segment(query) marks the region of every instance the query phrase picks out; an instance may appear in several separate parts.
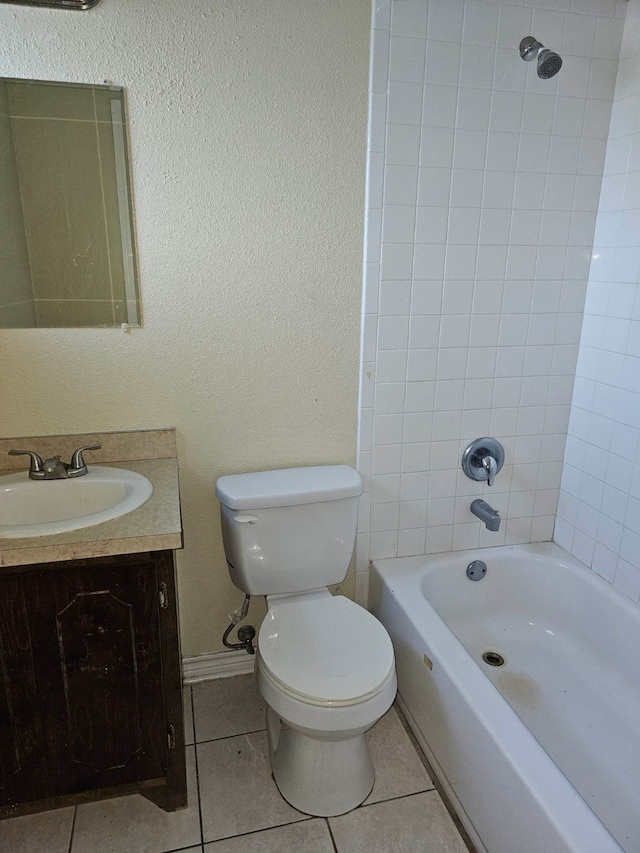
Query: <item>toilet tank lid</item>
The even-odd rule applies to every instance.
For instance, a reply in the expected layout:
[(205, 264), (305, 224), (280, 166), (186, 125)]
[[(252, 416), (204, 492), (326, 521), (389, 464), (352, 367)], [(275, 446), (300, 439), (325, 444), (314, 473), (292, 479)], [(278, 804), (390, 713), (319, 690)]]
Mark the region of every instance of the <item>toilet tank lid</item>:
[(359, 473), (348, 465), (318, 466), (274, 470), (223, 476), (216, 481), (216, 494), (221, 503), (232, 509), (253, 509), (299, 505), (355, 497), (363, 492), (363, 484)]

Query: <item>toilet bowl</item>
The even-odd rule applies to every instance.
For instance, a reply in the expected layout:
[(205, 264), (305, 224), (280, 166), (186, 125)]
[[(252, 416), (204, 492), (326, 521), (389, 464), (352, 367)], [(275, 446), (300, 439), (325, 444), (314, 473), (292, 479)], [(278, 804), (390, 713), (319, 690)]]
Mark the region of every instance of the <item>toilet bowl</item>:
[(374, 784), (374, 770), (364, 735), (393, 704), (397, 687), (393, 648), (384, 626), (366, 610), (343, 596), (332, 596), (327, 586), (344, 581), (354, 549), (358, 499), (363, 484), (357, 472), (348, 466), (319, 466), (221, 477), (216, 483), (216, 494), (220, 500), (223, 538), (231, 579), (245, 593), (266, 595), (268, 611), (259, 632), (255, 669), (258, 686), (268, 706), (267, 727), (273, 776), (284, 799), (302, 812), (317, 816), (333, 816), (350, 811), (365, 800)]
[(256, 672), (259, 688), (269, 707), (267, 718), (270, 754), (274, 777), (283, 796), (295, 808), (312, 815), (331, 816), (350, 811), (366, 799), (374, 783), (374, 770), (363, 735), (391, 707), (397, 687), (392, 644), (385, 629), (370, 613), (342, 596), (333, 597), (326, 589), (303, 597), (295, 597), (273, 602), (268, 598), (269, 611), (260, 630)]

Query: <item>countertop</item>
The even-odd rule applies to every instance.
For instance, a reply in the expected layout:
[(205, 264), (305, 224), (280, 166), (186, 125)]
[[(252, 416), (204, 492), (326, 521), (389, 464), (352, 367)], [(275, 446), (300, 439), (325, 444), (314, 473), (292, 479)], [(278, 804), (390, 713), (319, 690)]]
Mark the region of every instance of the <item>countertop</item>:
[[(126, 441), (127, 433), (94, 434), (105, 449), (106, 453), (94, 452), (92, 463), (87, 456), (89, 471), (92, 464), (129, 469), (145, 476), (153, 483), (154, 493), (142, 506), (118, 518), (96, 525), (55, 535), (21, 538), (0, 538), (0, 567), (4, 567), (161, 550), (171, 550), (182, 548), (182, 536), (177, 459), (175, 455), (162, 458), (130, 459), (123, 461), (107, 461), (109, 440), (113, 438), (122, 460), (121, 444)], [(155, 434), (160, 434), (161, 442), (156, 441), (154, 445), (175, 446), (175, 437), (172, 430), (150, 430), (145, 433), (153, 447)], [(28, 447), (38, 450), (37, 439), (19, 439)], [(72, 437), (76, 447), (88, 442), (89, 436)], [(0, 475), (15, 472), (15, 467), (0, 471)], [(141, 431), (130, 434), (139, 441)]]

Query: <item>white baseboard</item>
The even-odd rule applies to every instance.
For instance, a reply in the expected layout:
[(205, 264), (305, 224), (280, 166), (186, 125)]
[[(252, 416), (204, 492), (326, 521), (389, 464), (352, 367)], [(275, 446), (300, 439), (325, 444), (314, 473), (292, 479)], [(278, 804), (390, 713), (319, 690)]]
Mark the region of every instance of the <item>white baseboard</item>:
[(183, 684), (189, 684), (250, 673), (254, 671), (255, 656), (249, 654), (242, 650), (230, 650), (212, 654), (205, 654), (187, 658), (183, 658)]

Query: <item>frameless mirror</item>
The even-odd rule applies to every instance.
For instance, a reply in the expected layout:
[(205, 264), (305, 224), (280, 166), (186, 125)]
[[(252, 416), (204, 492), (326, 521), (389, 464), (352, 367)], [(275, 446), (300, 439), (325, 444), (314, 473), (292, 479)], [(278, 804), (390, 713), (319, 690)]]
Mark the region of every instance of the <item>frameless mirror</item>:
[(0, 78), (0, 328), (40, 327), (45, 328), (139, 325), (140, 310), (137, 286), (123, 88)]

